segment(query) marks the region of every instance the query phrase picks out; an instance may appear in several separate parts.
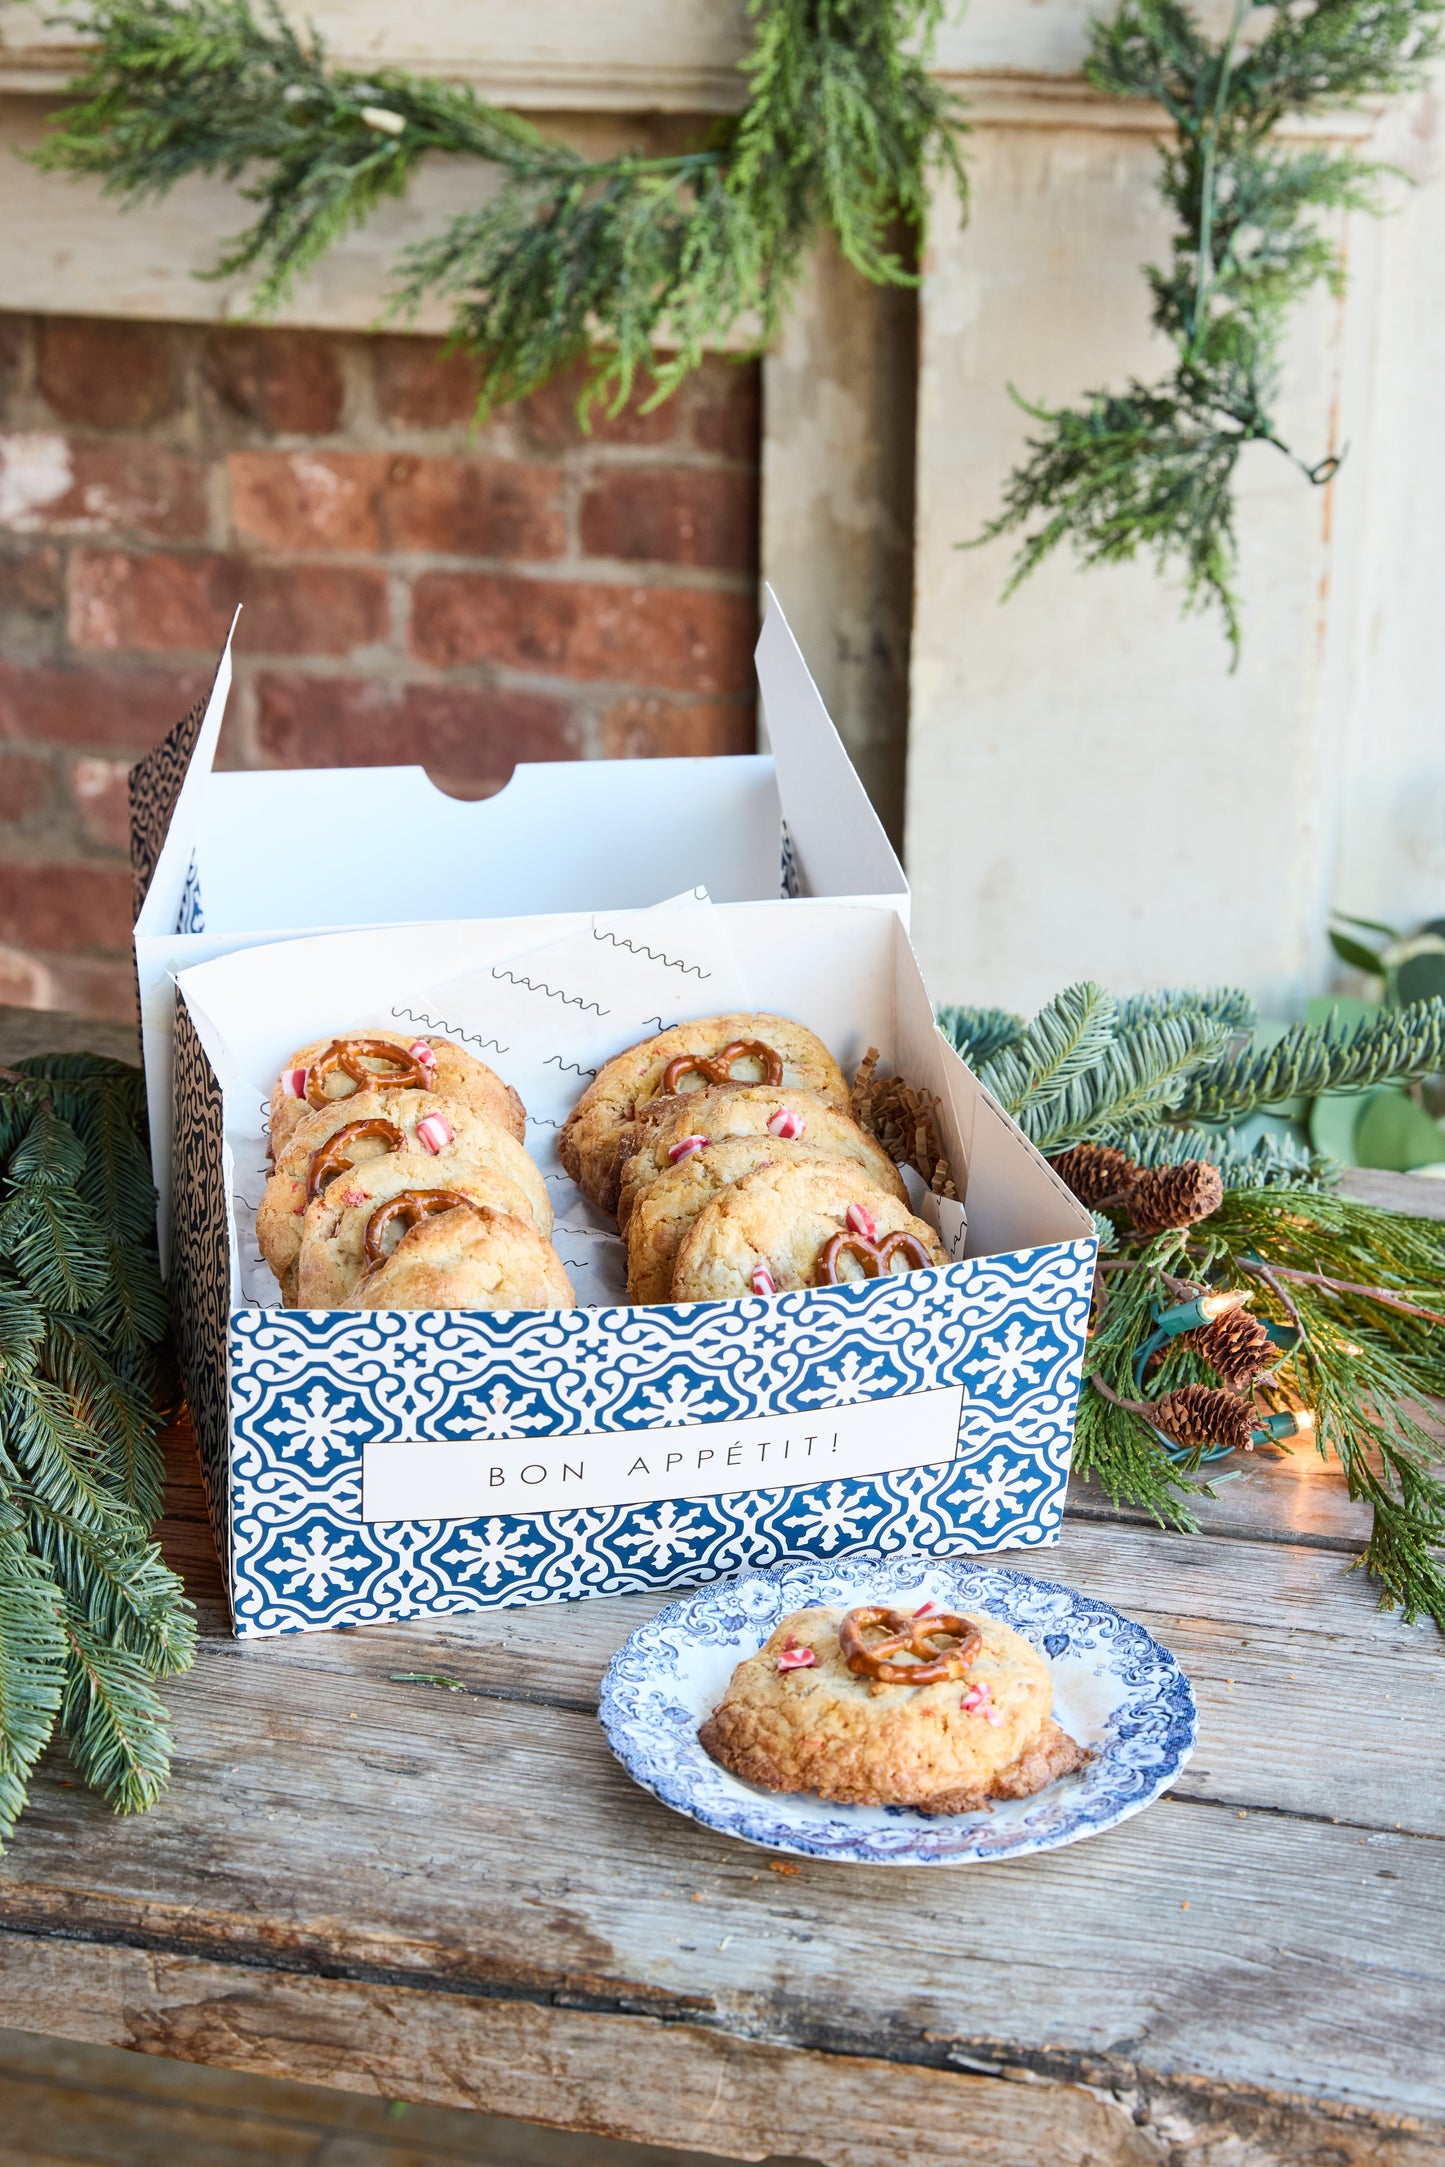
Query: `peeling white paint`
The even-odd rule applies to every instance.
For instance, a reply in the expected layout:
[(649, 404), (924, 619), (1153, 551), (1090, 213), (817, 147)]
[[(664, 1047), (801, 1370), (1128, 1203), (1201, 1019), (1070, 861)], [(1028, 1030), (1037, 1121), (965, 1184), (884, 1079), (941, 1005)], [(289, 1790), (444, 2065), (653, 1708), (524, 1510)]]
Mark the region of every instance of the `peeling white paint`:
[(0, 525), (11, 531), (28, 532), (42, 528), (48, 523), (38, 515), (64, 498), (71, 489), (73, 477), (69, 444), (62, 437), (52, 433), (26, 432), (0, 437)]

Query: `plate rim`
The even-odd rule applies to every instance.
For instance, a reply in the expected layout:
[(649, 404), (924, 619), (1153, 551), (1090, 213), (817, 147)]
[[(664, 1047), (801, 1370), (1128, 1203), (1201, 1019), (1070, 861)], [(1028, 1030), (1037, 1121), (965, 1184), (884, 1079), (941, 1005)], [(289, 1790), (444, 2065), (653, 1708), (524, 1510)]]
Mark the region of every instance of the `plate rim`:
[[(785, 1583), (792, 1576), (831, 1570), (858, 1578), (870, 1568), (867, 1557), (790, 1561), (746, 1569), (687, 1589), (639, 1624), (613, 1652), (601, 1681), (597, 1716), (609, 1748), (629, 1780), (671, 1812), (747, 1846), (827, 1865), (901, 1868), (1006, 1865), (1108, 1832), (1154, 1805), (1190, 1762), (1198, 1742), (1199, 1712), (1192, 1681), (1176, 1655), (1146, 1627), (1113, 1604), (1064, 1582), (1000, 1563), (1000, 1553), (941, 1558), (925, 1552), (898, 1551), (876, 1560), (876, 1569), (920, 1576), (943, 1569), (989, 1572), (1067, 1597), (1071, 1604), (1087, 1604), (1141, 1633), (1182, 1685), (1188, 1712), (1188, 1733), (1173, 1758), (1145, 1794), (1125, 1802), (1110, 1818), (1024, 1839), (1016, 1850), (983, 1855), (969, 1849), (947, 1855), (910, 1856), (896, 1851), (874, 1856), (811, 1844), (802, 1835), (774, 1838), (739, 1829), (718, 1813), (672, 1797), (638, 1771), (622, 1744), (631, 1738), (618, 1699), (617, 1667), (641, 1636), (679, 1626), (683, 1612), (701, 1598), (720, 1596), (749, 1582)], [(757, 1791), (758, 1799), (775, 1799), (783, 1811), (791, 1794)]]

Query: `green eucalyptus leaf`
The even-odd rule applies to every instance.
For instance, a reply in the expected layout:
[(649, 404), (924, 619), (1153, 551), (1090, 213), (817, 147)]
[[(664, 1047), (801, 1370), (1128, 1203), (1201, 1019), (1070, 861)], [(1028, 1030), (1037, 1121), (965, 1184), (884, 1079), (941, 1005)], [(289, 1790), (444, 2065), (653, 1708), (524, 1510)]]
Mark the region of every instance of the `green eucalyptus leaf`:
[(1438, 952), (1416, 954), (1400, 965), (1395, 981), (1396, 991), (1402, 1004), (1445, 996), (1445, 948)]
[(1336, 955), (1350, 967), (1370, 975), (1384, 976), (1385, 965), (1382, 957), (1346, 935), (1331, 928), (1329, 935), (1330, 943)]
[(1358, 1164), (1363, 1167), (1406, 1173), (1416, 1167), (1445, 1161), (1445, 1130), (1403, 1091), (1385, 1087), (1370, 1097), (1353, 1135)]

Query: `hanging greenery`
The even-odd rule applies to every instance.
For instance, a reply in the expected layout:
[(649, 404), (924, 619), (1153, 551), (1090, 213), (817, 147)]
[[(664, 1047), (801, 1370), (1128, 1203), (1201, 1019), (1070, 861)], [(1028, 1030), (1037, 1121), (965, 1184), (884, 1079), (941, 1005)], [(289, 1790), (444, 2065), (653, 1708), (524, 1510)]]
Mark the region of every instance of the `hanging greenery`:
[(1234, 484), (1241, 451), (1256, 441), (1282, 452), (1316, 486), (1333, 477), (1339, 457), (1300, 455), (1282, 440), (1277, 423), (1281, 346), (1291, 310), (1319, 282), (1341, 291), (1344, 259), (1320, 225), (1322, 214), (1380, 210), (1380, 167), (1350, 150), (1315, 142), (1287, 151), (1276, 138), (1282, 120), (1326, 115), (1417, 86), (1441, 45), (1445, 0), (1238, 0), (1221, 40), (1208, 39), (1186, 0), (1123, 0), (1110, 19), (1094, 23), (1085, 74), (1110, 97), (1146, 100), (1162, 108), (1171, 132), (1160, 153), (1160, 190), (1177, 226), (1168, 264), (1148, 268), (1153, 323), (1176, 349), (1172, 370), (1157, 382), (1089, 393), (1077, 407), (1053, 409), (1020, 401), (1040, 429), (1005, 488), (1004, 509), (978, 540), (1021, 534), (1009, 593), (1066, 539), (1086, 565), (1129, 561), (1142, 551), (1182, 573), (1187, 607), (1217, 605), (1237, 661), (1240, 643)]
[(258, 12), (245, 0), (90, 0), (82, 24), (93, 49), (38, 163), (52, 170), (96, 177), (127, 205), (162, 195), (189, 174), (222, 174), (261, 208), (255, 222), (228, 245), (210, 276), (255, 275), (254, 311), (272, 311), (337, 238), (405, 189), (420, 160), (434, 154), (474, 158), (495, 169), (500, 183), (472, 209), (402, 252), (394, 305), (409, 314), (431, 296), (453, 305), (453, 340), (479, 358), (481, 410), (520, 398), (569, 365), (586, 360), (591, 371), (585, 397), (620, 411), (642, 373), (654, 379), (649, 405), (667, 396), (713, 345), (740, 329), (757, 346), (773, 337), (813, 239), (827, 227), (859, 274), (879, 284), (912, 284), (911, 260), (926, 223), (930, 168), (946, 168), (962, 186), (958, 106), (926, 66), (945, 0), (749, 0), (756, 36), (743, 66), (748, 103), (703, 144), (678, 155), (590, 160), (464, 87), (384, 68), (366, 77), (332, 66), (314, 31), (302, 37), (270, 0)]
[(1249, 997), (1229, 990), (1163, 992), (1121, 1002), (1088, 982), (1061, 992), (1031, 1023), (996, 1009), (942, 1008), (940, 1026), (1095, 1216), (1102, 1243), (1073, 1466), (1166, 1524), (1192, 1526), (1189, 1501), (1205, 1459), (1296, 1435), (1338, 1457), (1352, 1496), (1371, 1504), (1374, 1530), (1361, 1558), (1387, 1603), (1445, 1626), (1445, 1486), (1435, 1471), (1444, 1453), (1427, 1426), (1431, 1401), (1445, 1397), (1445, 1226), (1370, 1207), (1334, 1190), (1338, 1169), (1285, 1134), (1254, 1136), (1244, 1124), (1283, 1101), (1328, 1090), (1420, 1081), (1445, 1067), (1445, 999), (1383, 1010), (1349, 1029), (1298, 1026), (1262, 1052), (1240, 1043), (1255, 1021)]
[(155, 1247), (155, 1196), (140, 1135), (144, 1080), (124, 1064), (84, 1054), (33, 1058), (0, 1073), (0, 1844), (24, 1806), (29, 1775), (59, 1723), (76, 1770), (120, 1811), (143, 1809), (162, 1791), (170, 1768), (167, 1720), (152, 1682), (190, 1665), (195, 1631), (182, 1588), (148, 1537), (161, 1505), (163, 1474), (156, 1429), (169, 1386), (162, 1355), (167, 1318)]

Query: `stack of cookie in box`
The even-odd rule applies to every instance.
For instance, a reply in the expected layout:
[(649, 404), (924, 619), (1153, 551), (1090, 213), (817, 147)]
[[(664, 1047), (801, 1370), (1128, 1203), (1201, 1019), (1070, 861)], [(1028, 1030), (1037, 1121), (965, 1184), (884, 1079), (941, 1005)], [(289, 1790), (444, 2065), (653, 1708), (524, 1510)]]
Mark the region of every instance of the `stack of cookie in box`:
[(616, 1215), (628, 1249), (628, 1291), (635, 1303), (684, 1302), (778, 1292), (942, 1265), (947, 1259), (934, 1229), (912, 1212), (898, 1166), (850, 1113), (850, 1093), (835, 1059), (815, 1033), (782, 1016), (756, 1012), (706, 1018), (674, 1027), (621, 1053), (603, 1067), (574, 1108), (558, 1140), (562, 1162), (589, 1201)]
[(542, 1175), (523, 1147), (526, 1113), (518, 1094), (488, 1067), (445, 1039), (375, 1031), (306, 1045), (289, 1058), (270, 1096), (270, 1132), (273, 1166), (257, 1216), (257, 1239), (288, 1307), (309, 1309), (368, 1308), (528, 1309), (573, 1306), (573, 1288), (551, 1242), (553, 1212)]

